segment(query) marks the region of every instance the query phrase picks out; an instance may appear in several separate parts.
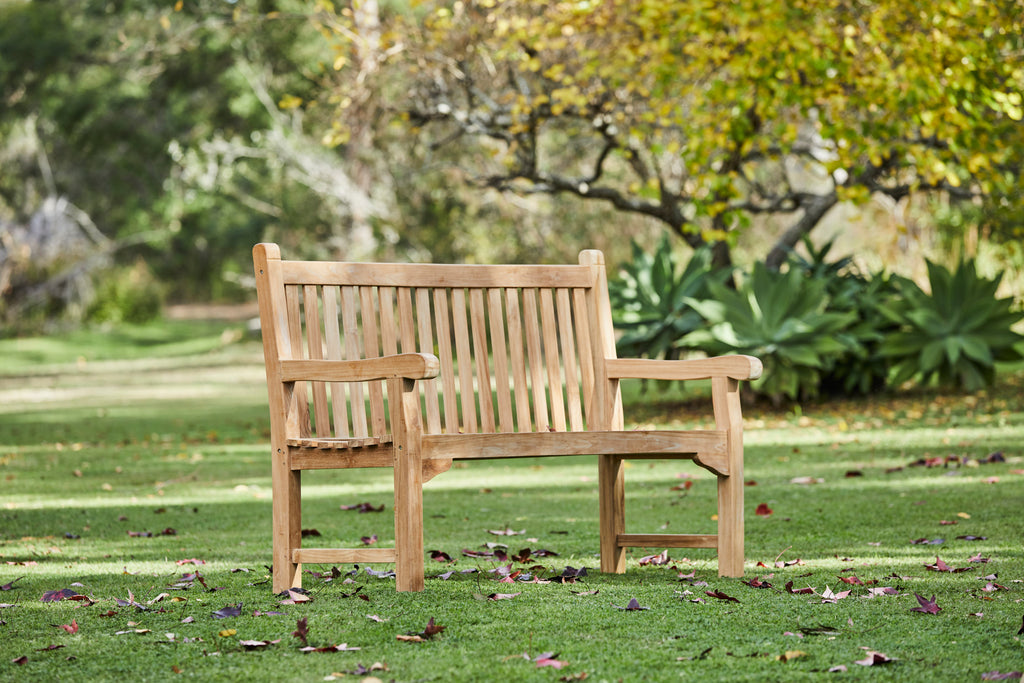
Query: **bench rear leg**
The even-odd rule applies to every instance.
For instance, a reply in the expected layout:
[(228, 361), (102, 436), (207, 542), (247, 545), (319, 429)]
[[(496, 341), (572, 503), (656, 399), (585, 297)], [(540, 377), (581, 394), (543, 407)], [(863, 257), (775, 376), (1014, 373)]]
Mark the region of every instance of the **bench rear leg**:
[(618, 538), (625, 531), (624, 510), (625, 502), (623, 457), (615, 455), (599, 455), (599, 484), (601, 571), (607, 573), (625, 573), (625, 548), (619, 545)]
[(293, 550), (299, 548), (301, 543), (301, 473), (287, 468), (285, 458), (280, 456), (274, 458), (272, 469), (272, 480), (273, 500), (272, 504), (273, 526), (273, 592), (278, 593), (293, 587), (301, 587), (301, 566), (293, 561)]

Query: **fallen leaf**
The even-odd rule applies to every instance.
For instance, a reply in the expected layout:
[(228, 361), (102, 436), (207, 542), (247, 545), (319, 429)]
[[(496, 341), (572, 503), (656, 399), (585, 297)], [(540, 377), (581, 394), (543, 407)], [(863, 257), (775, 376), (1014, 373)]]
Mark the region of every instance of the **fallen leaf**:
[(368, 502), (363, 502), (361, 503), (347, 505), (343, 504), (339, 506), (341, 510), (357, 510), (360, 514), (367, 513), (382, 512), (385, 508), (384, 503), (377, 507)]
[(185, 559), (177, 560), (175, 564), (179, 566), (187, 564), (200, 565), (204, 565), (206, 561), (199, 559), (194, 558)]
[(785, 588), (788, 593), (795, 594), (813, 594), (816, 590), (812, 587), (807, 587), (799, 589), (793, 589), (793, 583), (794, 582), (790, 581), (785, 584)]
[(234, 605), (228, 605), (212, 614), (211, 616), (216, 619), (222, 619), (239, 616), (241, 612), (242, 604), (239, 603)]
[(981, 680), (1019, 680), (1024, 677), (1024, 673), (1018, 671), (1002, 673), (997, 671), (993, 671), (989, 672), (981, 673)]
[(28, 658), (23, 655), (19, 657), (11, 660), (11, 662), (15, 664), (20, 666), (25, 664), (28, 662)]
[(492, 593), (487, 596), (488, 599), (493, 601), (504, 600), (509, 600), (521, 595), (521, 591), (517, 593)]
[(923, 538), (917, 538), (919, 539), (912, 540), (910, 544), (921, 545), (927, 544), (930, 545), (936, 545), (944, 543), (944, 539), (940, 538), (931, 539)]
[(864, 666), (874, 666), (889, 663), (895, 660), (882, 653), (874, 651), (868, 650), (866, 658), (862, 660), (856, 660), (855, 663)]
[(435, 561), (449, 563), (453, 561), (450, 555), (442, 551), (438, 550), (429, 551), (431, 559)]
[(8, 591), (13, 589), (13, 584), (19, 580), (20, 580), (26, 577), (22, 576), (14, 579), (6, 584), (0, 585), (0, 590), (4, 591)]
[(710, 590), (705, 592), (708, 596), (713, 597), (720, 600), (726, 601), (730, 601), (739, 603), (740, 601), (737, 599), (724, 593), (724, 592), (717, 590)]
[(943, 609), (935, 603), (935, 596), (933, 595), (931, 599), (927, 599), (915, 592), (915, 596), (921, 606), (912, 608), (913, 611), (931, 614), (936, 614)]
[(422, 632), (416, 633), (410, 632), (405, 635), (396, 636), (398, 640), (409, 642), (422, 642), (433, 637), (435, 635), (442, 633), (446, 628), (446, 626), (436, 624), (432, 616), (428, 621), (426, 627)]
[(354, 651), (361, 650), (361, 647), (349, 647), (346, 642), (338, 645), (318, 647), (313, 647), (311, 646), (300, 648), (301, 652), (309, 653), (314, 652), (320, 653), (346, 651)]
[(238, 643), (247, 650), (254, 650), (269, 646), (269, 645), (278, 643), (281, 641), (279, 640), (268, 641), (260, 640), (242, 640)]
[(366, 615), (368, 619), (380, 623), (384, 623), (390, 620), (386, 619), (374, 614), (375, 615)]
[(292, 632), (292, 636), (301, 640), (304, 646), (307, 644), (308, 627), (307, 617), (302, 617), (296, 621), (297, 626), (296, 630)]
[(959, 540), (974, 541), (983, 540), (987, 540), (987, 537), (981, 536), (965, 535), (955, 537)]
[(802, 477), (797, 477), (790, 480), (790, 484), (808, 485), (824, 483), (825, 480), (823, 478), (819, 478), (807, 476)]
[(940, 557), (936, 556), (936, 563), (929, 565), (924, 565), (926, 569), (939, 572), (959, 573), (973, 570), (970, 567), (954, 568), (942, 561)]
[(777, 659), (778, 661), (787, 662), (799, 658), (807, 656), (807, 652), (796, 650), (790, 650), (781, 655)]
[(218, 632), (219, 637), (229, 637), (233, 636), (237, 634), (237, 629), (225, 629)]
[(568, 662), (556, 660), (557, 654), (546, 654), (540, 656), (534, 660), (537, 668), (546, 667), (552, 667), (556, 669), (560, 669), (567, 665)]
[(967, 560), (968, 562), (977, 563), (988, 563), (990, 558), (983, 557), (978, 553)]
[(838, 593), (834, 593), (827, 585), (821, 595), (822, 603), (835, 603), (839, 600), (846, 598), (851, 592), (851, 590), (842, 591)]
[(627, 611), (639, 611), (651, 609), (649, 607), (645, 607), (641, 606), (636, 598), (632, 598), (625, 607), (614, 605), (612, 605), (614, 608)]
[(522, 535), (525, 534), (525, 530), (515, 531), (510, 528), (499, 530), (487, 530), (487, 532), (493, 535), (504, 536)]
[(79, 626), (74, 618), (70, 624), (63, 624), (56, 627), (64, 630), (70, 634), (74, 634), (78, 632)]
[(644, 566), (648, 565), (657, 566), (668, 564), (670, 560), (667, 549), (658, 554), (642, 557), (638, 562), (639, 566)]
[(764, 589), (769, 589), (773, 586), (771, 583), (764, 581), (759, 578), (755, 578), (750, 581), (743, 581), (741, 582), (753, 588)]
[(79, 594), (69, 588), (57, 590), (45, 591), (43, 595), (39, 600), (43, 602), (53, 602), (67, 599), (71, 599), (79, 595)]

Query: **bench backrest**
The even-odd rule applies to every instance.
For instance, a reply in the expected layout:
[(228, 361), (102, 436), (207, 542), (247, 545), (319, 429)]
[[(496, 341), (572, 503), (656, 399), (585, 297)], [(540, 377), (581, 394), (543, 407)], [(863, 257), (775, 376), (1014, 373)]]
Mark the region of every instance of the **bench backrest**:
[[(272, 301), (274, 329), (269, 330), (278, 358), (350, 360), (407, 352), (432, 353), (440, 359), (440, 376), (421, 382), (426, 434), (567, 431), (581, 431), (607, 418), (595, 415), (595, 376), (600, 376), (601, 359), (615, 356), (603, 256), (594, 250), (581, 253), (579, 265), (440, 265), (281, 261), (276, 245), (258, 245), (265, 250), (266, 277), (260, 275), (260, 254), (256, 255), (260, 297)], [(384, 382), (341, 384), (311, 382), (296, 390), (298, 438), (377, 438), (391, 432)]]

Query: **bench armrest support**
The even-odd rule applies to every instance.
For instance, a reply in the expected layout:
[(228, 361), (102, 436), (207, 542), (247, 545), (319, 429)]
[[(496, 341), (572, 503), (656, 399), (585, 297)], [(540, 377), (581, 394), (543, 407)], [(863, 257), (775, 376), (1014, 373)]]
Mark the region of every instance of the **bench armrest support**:
[(280, 360), (281, 381), (288, 382), (302, 381), (357, 382), (401, 378), (414, 380), (434, 378), (438, 376), (440, 366), (438, 358), (432, 354), (406, 353), (373, 358), (346, 361), (332, 360)]
[(704, 380), (716, 377), (725, 377), (736, 380), (753, 380), (759, 378), (762, 372), (762, 363), (758, 358), (744, 355), (731, 355), (700, 359), (675, 360), (641, 359), (606, 359), (605, 364), (608, 379), (697, 380)]

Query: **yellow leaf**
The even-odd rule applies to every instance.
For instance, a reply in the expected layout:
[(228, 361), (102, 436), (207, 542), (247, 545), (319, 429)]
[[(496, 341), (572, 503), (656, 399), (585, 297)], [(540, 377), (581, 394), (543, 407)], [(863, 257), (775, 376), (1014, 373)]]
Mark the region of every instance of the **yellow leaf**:
[(236, 629), (226, 629), (219, 631), (218, 635), (221, 637), (230, 637), (236, 635), (237, 631)]
[(180, 12), (183, 8), (183, 0), (177, 0), (174, 7), (174, 11), (176, 12)]
[(286, 94), (281, 99), (278, 104), (279, 107), (284, 110), (294, 109), (300, 107), (304, 103), (302, 99), (294, 95)]
[(964, 519), (970, 519), (971, 515), (965, 512), (959, 512), (958, 514), (957, 512), (957, 517)]
[(169, 30), (171, 26), (170, 19), (165, 15), (160, 17), (159, 23), (164, 30)]
[(779, 661), (786, 662), (802, 657), (807, 656), (807, 652), (796, 650), (790, 650), (779, 656), (778, 659)]

